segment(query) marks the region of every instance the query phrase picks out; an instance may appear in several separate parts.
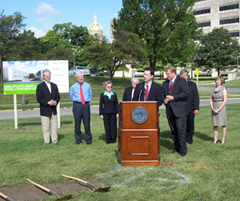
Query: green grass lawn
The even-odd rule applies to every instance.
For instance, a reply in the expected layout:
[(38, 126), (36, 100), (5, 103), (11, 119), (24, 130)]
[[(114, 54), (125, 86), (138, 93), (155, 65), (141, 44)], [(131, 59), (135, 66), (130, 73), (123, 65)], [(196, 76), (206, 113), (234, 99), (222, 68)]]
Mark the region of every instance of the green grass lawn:
[[(193, 145), (188, 145), (188, 153), (184, 158), (178, 154), (172, 154), (173, 144), (165, 114), (165, 110), (160, 110), (161, 162), (168, 164), (173, 163), (173, 166), (164, 166), (154, 167), (150, 166), (138, 167), (122, 167), (117, 161), (117, 144), (106, 144), (103, 123), (97, 114), (91, 114), (91, 127), (93, 138), (93, 142), (91, 146), (87, 145), (85, 135), (83, 135), (83, 142), (79, 145), (75, 145), (74, 126), (74, 120), (72, 115), (61, 117), (61, 127), (59, 130), (59, 146), (52, 144), (44, 147), (40, 118), (23, 118), (18, 120), (18, 130), (13, 129), (14, 120), (0, 120), (1, 133), (0, 134), (0, 159), (1, 163), (0, 168), (0, 187), (4, 187), (14, 185), (19, 185), (27, 183), (26, 178), (30, 178), (39, 183), (45, 183), (49, 182), (54, 183), (67, 181), (66, 178), (61, 177), (61, 174), (71, 175), (93, 183), (99, 186), (111, 186), (111, 191), (103, 194), (90, 191), (83, 191), (75, 193), (72, 200), (89, 200), (112, 201), (139, 200), (143, 201), (152, 200), (170, 200), (174, 201), (179, 200), (240, 200), (240, 195), (239, 191), (240, 183), (240, 179), (239, 166), (240, 162), (239, 155), (239, 127), (240, 109), (239, 104), (227, 105), (227, 116), (228, 123), (226, 140), (224, 145), (218, 143), (213, 145), (213, 137), (211, 117), (211, 111), (209, 106), (201, 107), (200, 112), (196, 117), (195, 124), (196, 125)], [(219, 135), (218, 139), (221, 140), (221, 129), (219, 129)]]
[[(91, 85), (92, 91), (92, 105), (99, 105), (99, 99), (100, 95), (104, 90), (102, 84), (105, 81), (109, 80), (109, 77), (97, 76), (90, 77), (85, 75), (85, 81)], [(119, 102), (122, 100), (122, 96), (125, 88), (131, 86), (131, 78), (113, 78), (113, 91), (117, 94)], [(17, 101), (18, 105), (17, 108), (25, 110), (28, 109), (39, 108), (39, 104), (37, 103), (35, 94), (26, 94), (26, 104), (21, 106), (22, 99), (22, 95), (17, 95)], [(13, 95), (3, 95), (3, 90), (1, 87), (0, 92), (0, 110), (13, 109)], [(60, 107), (71, 107), (72, 105), (70, 98), (68, 93), (60, 93), (61, 99)], [(214, 87), (214, 79), (202, 79), (198, 81), (198, 85), (204, 87)], [(234, 80), (225, 83), (224, 86), (228, 88), (240, 88), (240, 80)], [(209, 99), (210, 95), (210, 91), (199, 91), (200, 99)], [(240, 98), (240, 93), (232, 93), (228, 92), (228, 98)], [(76, 77), (69, 77), (69, 88), (76, 82)], [(155, 78), (155, 82), (162, 84), (163, 80), (158, 79), (160, 78)], [(140, 82), (142, 82), (144, 78), (140, 78)], [(196, 82), (196, 80), (193, 81)]]

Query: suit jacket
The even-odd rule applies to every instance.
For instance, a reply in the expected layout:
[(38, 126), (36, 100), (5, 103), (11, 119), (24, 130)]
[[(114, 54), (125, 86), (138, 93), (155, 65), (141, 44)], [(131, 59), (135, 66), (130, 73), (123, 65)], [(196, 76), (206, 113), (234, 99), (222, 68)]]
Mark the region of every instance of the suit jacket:
[[(175, 82), (174, 82), (172, 87), (171, 94), (174, 98), (174, 100), (170, 102), (166, 105), (166, 114), (168, 119), (170, 111), (170, 108), (169, 103), (171, 103), (171, 105), (173, 112), (176, 117), (181, 117), (189, 115), (188, 100), (189, 91), (187, 83), (185, 79), (178, 77), (176, 77)], [(165, 99), (168, 94), (169, 96), (169, 80), (168, 80), (164, 82), (163, 83), (162, 85), (164, 93), (164, 97)]]
[(193, 112), (195, 110), (199, 110), (199, 96), (197, 87), (195, 83), (191, 81), (187, 81), (189, 89), (188, 103), (189, 109), (190, 111), (188, 112)]
[(108, 114), (117, 114), (118, 112), (118, 101), (116, 93), (113, 94), (115, 95), (111, 95), (111, 99), (109, 99), (109, 97), (105, 95), (102, 94), (104, 94), (103, 92), (100, 96), (99, 113), (99, 115)]
[(123, 95), (122, 100), (123, 101), (132, 101), (132, 91), (133, 87), (128, 87), (130, 88), (126, 88)]
[(54, 100), (58, 103), (60, 101), (60, 97), (57, 85), (51, 82), (50, 81), (51, 89), (52, 93), (51, 94), (45, 82), (42, 82), (37, 86), (36, 95), (37, 100), (40, 104), (40, 115), (43, 116), (52, 116), (52, 112), (55, 116), (57, 114), (56, 107), (57, 106), (51, 106), (47, 104), (48, 102), (49, 101), (53, 99)]
[[(162, 102), (163, 104), (164, 99), (163, 95), (163, 91), (162, 87), (158, 84), (154, 82), (152, 82), (148, 97), (147, 101), (156, 101), (158, 102), (158, 106), (161, 106)], [(133, 101), (138, 101), (140, 95), (140, 101), (144, 101), (145, 94), (145, 90), (144, 85), (145, 87), (145, 82), (137, 84), (135, 90), (134, 94)]]

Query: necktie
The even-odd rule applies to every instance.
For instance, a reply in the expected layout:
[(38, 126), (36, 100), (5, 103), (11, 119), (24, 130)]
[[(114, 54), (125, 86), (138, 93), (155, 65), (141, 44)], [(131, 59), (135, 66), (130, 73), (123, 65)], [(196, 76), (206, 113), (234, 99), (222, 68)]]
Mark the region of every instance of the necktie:
[(171, 95), (172, 85), (173, 87), (173, 82), (171, 81), (169, 89), (169, 95)]
[(80, 96), (82, 104), (85, 105), (85, 100), (82, 88), (82, 84), (80, 84)]
[(145, 101), (147, 101), (149, 92), (149, 87), (147, 83), (146, 88), (145, 97)]

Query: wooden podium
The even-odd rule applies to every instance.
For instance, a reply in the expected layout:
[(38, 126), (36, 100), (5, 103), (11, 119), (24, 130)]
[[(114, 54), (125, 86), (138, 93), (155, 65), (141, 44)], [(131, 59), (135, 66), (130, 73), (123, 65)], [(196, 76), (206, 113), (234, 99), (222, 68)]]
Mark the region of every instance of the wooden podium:
[(121, 102), (119, 106), (119, 116), (118, 139), (118, 162), (123, 166), (147, 166), (149, 165), (158, 166), (160, 161), (160, 139), (159, 116), (159, 108), (156, 101), (127, 101), (125, 102)]

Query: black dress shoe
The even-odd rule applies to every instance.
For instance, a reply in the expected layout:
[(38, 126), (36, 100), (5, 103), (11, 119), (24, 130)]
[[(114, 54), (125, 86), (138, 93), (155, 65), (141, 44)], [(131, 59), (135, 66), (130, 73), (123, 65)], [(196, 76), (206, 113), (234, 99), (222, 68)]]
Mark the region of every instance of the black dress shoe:
[(176, 153), (180, 151), (177, 150), (175, 149), (174, 148), (172, 153)]
[(183, 156), (186, 156), (187, 152), (184, 152), (180, 154)]

